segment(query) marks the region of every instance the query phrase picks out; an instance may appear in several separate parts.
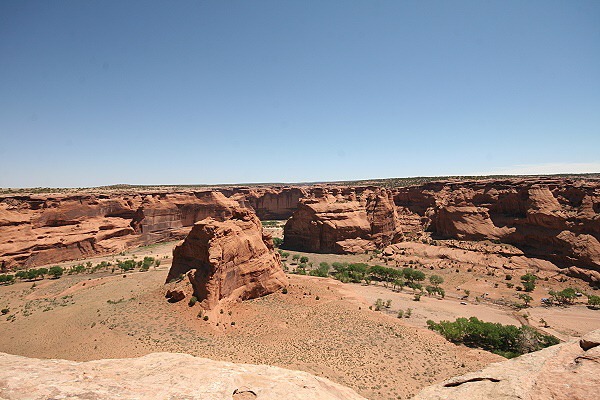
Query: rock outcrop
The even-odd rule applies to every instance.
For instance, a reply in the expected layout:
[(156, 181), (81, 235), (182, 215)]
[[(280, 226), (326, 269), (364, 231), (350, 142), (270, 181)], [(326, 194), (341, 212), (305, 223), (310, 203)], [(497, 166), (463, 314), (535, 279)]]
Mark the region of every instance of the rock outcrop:
[(550, 261), (571, 275), (600, 283), (600, 182), (592, 180), (573, 180), (557, 178), (532, 178), (526, 179), (486, 180), (463, 182), (433, 182), (423, 185), (396, 189), (394, 196), (395, 205), (404, 210), (404, 215), (413, 215), (413, 220), (420, 217), (423, 228), (432, 232), (434, 236), (467, 240), (478, 240), (489, 239), (511, 244), (521, 249), (526, 256), (544, 259)]
[(287, 282), (278, 253), (274, 251), (271, 237), (263, 233), (261, 222), (250, 210), (241, 209), (236, 211), (231, 218), (224, 221), (218, 221), (212, 218), (207, 218), (195, 224), (183, 243), (175, 248), (173, 255), (173, 262), (167, 277), (168, 283), (186, 273), (192, 284), (194, 295), (204, 309), (213, 309), (221, 302), (251, 299), (270, 294), (286, 286)]
[(283, 220), (287, 219), (291, 216), (298, 206), (299, 200), (304, 197), (310, 192), (311, 188), (309, 187), (304, 188), (300, 187), (273, 187), (269, 188), (242, 188), (236, 189), (231, 197), (236, 200), (243, 206), (253, 209), (257, 215), (262, 220)]
[(107, 400), (118, 399), (199, 399), (230, 400), (267, 399), (364, 400), (355, 391), (325, 379), (303, 372), (263, 365), (236, 364), (195, 357), (186, 354), (166, 353), (153, 353), (139, 358), (117, 359), (107, 359), (84, 362), (36, 359), (0, 353), (0, 399), (46, 399), (71, 398)]
[(560, 399), (583, 400), (600, 397), (600, 329), (586, 335), (581, 339), (546, 348), (537, 352), (526, 354), (511, 360), (493, 364), (480, 371), (449, 379), (439, 384), (425, 388), (413, 399), (417, 400), (430, 400), (453, 399), (467, 400), (484, 399), (494, 400), (525, 399), (556, 400)]
[(399, 220), (395, 205), (391, 193), (385, 189), (373, 188), (357, 196), (355, 192), (345, 193), (334, 190), (315, 191), (315, 196), (300, 200), (297, 209), (284, 227), (284, 242), (285, 246), (292, 249), (312, 252), (335, 253), (361, 252), (365, 250), (371, 250), (389, 245), (400, 237)]
[(256, 211), (260, 219), (284, 219), (293, 214), (285, 230), (286, 245), (292, 249), (322, 252), (358, 252), (379, 247), (410, 237), (418, 237), (426, 230), (435, 237), (465, 240), (496, 240), (516, 246), (528, 257), (548, 260), (569, 275), (600, 284), (600, 181), (593, 179), (533, 177), (525, 178), (461, 181), (437, 181), (415, 186), (386, 189), (370, 186), (351, 187), (330, 185), (215, 188), (199, 191), (174, 190), (53, 195), (0, 195), (0, 268), (28, 267), (120, 251), (124, 248), (184, 238), (194, 223), (208, 217), (221, 221), (230, 218), (233, 210), (241, 206)]
[(16, 267), (30, 267), (68, 260), (121, 251), (125, 248), (183, 238), (195, 222), (209, 216), (221, 221), (232, 216), (234, 211), (240, 207), (237, 202), (216, 191), (200, 192), (58, 195), (10, 196), (0, 197), (0, 265), (5, 269)]

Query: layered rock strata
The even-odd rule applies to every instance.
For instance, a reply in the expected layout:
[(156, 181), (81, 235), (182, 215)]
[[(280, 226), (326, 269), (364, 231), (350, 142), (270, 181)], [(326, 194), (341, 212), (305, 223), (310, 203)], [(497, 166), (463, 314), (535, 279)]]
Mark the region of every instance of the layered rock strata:
[(173, 262), (167, 277), (168, 283), (184, 274), (188, 275), (193, 288), (193, 294), (204, 309), (212, 309), (222, 302), (252, 299), (272, 293), (287, 285), (287, 279), (283, 271), (279, 255), (274, 249), (271, 237), (263, 233), (261, 222), (252, 211), (241, 209), (235, 212), (231, 219), (223, 221), (207, 218), (196, 223), (182, 244), (176, 247), (173, 254)]
[(312, 252), (333, 253), (361, 252), (365, 250), (370, 250), (388, 245), (399, 239), (401, 232), (399, 228), (400, 223), (392, 195), (387, 189), (373, 188), (357, 196), (355, 192), (344, 193), (340, 191), (315, 191), (314, 196), (304, 199), (299, 202), (298, 208), (287, 222), (284, 228), (284, 242), (285, 246), (292, 249)]
[(129, 247), (183, 238), (195, 222), (209, 216), (221, 221), (232, 216), (240, 204), (218, 192), (200, 192), (64, 195), (49, 196), (45, 195), (0, 197), (0, 267), (7, 269), (14, 267), (30, 267), (68, 260), (78, 259), (106, 253), (117, 252)]
[(527, 256), (549, 260), (570, 274), (592, 281), (600, 282), (600, 182), (592, 180), (573, 180), (557, 178), (531, 178), (527, 179), (487, 180), (464, 182), (433, 182), (424, 185), (395, 189), (394, 200), (396, 205), (415, 218), (420, 218), (422, 227), (440, 238), (452, 238), (464, 240), (494, 240), (515, 245)]

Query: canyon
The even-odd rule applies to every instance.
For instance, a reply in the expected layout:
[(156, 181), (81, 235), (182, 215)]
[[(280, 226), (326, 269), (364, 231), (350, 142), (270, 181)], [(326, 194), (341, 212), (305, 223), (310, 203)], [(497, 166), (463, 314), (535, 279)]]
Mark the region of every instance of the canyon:
[(339, 184), (270, 187), (266, 186), (209, 188), (200, 190), (176, 189), (77, 193), (73, 194), (0, 195), (0, 265), (4, 271), (18, 267), (25, 268), (100, 254), (116, 253), (131, 247), (184, 238), (196, 222), (208, 217), (221, 221), (228, 220), (238, 206), (253, 210), (260, 219), (289, 219), (285, 227), (285, 246), (290, 249), (316, 252), (349, 253), (380, 248), (405, 241), (447, 239), (470, 241), (490, 240), (515, 246), (526, 256), (547, 261), (555, 265), (557, 271), (592, 282), (600, 283), (600, 180), (552, 177), (434, 181), (414, 186), (384, 188), (379, 186), (346, 186)]

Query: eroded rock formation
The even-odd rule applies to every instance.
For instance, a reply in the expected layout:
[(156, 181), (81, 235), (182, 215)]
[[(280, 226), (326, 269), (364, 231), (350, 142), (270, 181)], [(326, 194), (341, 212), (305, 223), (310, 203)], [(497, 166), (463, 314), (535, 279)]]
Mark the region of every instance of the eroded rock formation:
[(370, 250), (388, 245), (399, 239), (401, 233), (399, 229), (400, 223), (391, 192), (385, 189), (373, 188), (362, 192), (359, 196), (354, 192), (344, 193), (338, 190), (326, 190), (314, 191), (314, 196), (300, 201), (297, 209), (285, 225), (284, 232), (285, 246), (292, 249), (314, 252), (335, 253), (360, 252), (366, 250)]
[(0, 199), (0, 265), (6, 269), (19, 266), (30, 267), (68, 260), (83, 258), (105, 253), (117, 252), (129, 247), (184, 238), (194, 222), (209, 216), (218, 220), (229, 218), (240, 204), (216, 191), (199, 192), (63, 195), (7, 196)]
[(600, 182), (596, 179), (580, 179), (540, 177), (469, 181), (437, 181), (421, 185), (384, 190), (373, 186), (354, 187), (326, 185), (294, 187), (251, 187), (215, 188), (202, 191), (174, 191), (62, 195), (0, 195), (0, 268), (29, 267), (105, 253), (118, 252), (128, 247), (184, 238), (195, 222), (210, 217), (221, 221), (229, 218), (239, 206), (255, 210), (261, 219), (284, 219), (295, 213), (286, 227), (286, 243), (291, 249), (326, 252), (359, 252), (430, 232), (434, 237), (467, 240), (490, 239), (512, 244), (522, 250), (525, 256), (548, 260), (570, 275), (591, 281), (600, 282)]
[(496, 240), (517, 246), (528, 256), (549, 260), (572, 275), (600, 283), (600, 183), (596, 181), (543, 178), (488, 180), (464, 182), (434, 182), (423, 185), (396, 189), (394, 197), (395, 204), (416, 218), (420, 218), (423, 228), (429, 230), (436, 236), (466, 240)]
[(287, 282), (278, 253), (274, 251), (271, 237), (263, 233), (261, 222), (254, 213), (245, 209), (238, 209), (230, 219), (223, 221), (207, 218), (195, 224), (183, 243), (175, 248), (172, 265), (167, 278), (167, 283), (179, 277), (183, 274), (187, 274), (193, 287), (194, 295), (204, 309), (212, 309), (222, 301), (230, 301), (243, 300), (260, 297), (274, 292), (285, 286)]
[(118, 399), (221, 399), (225, 400), (268, 399), (365, 400), (353, 390), (330, 381), (304, 372), (263, 365), (236, 364), (195, 357), (186, 354), (166, 353), (153, 353), (139, 358), (107, 359), (84, 362), (36, 359), (0, 353), (0, 397), (14, 399), (28, 399), (73, 398), (107, 400)]
[(510, 360), (493, 364), (480, 371), (453, 378), (439, 384), (424, 389), (413, 399), (418, 400), (459, 399), (464, 400), (479, 399), (502, 400), (516, 399), (549, 400), (556, 399), (583, 400), (600, 397), (600, 329), (586, 335), (580, 340), (576, 340), (554, 346)]

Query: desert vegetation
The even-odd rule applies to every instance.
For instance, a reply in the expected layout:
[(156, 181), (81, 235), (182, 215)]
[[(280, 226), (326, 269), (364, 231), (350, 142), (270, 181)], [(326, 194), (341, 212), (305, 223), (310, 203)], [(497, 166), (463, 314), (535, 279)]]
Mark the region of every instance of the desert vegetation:
[(542, 334), (533, 328), (528, 326), (517, 327), (513, 325), (506, 325), (481, 321), (475, 317), (470, 318), (458, 318), (454, 322), (446, 321), (435, 322), (431, 320), (426, 321), (429, 329), (436, 331), (453, 343), (463, 344), (469, 347), (480, 348), (510, 358), (560, 343), (556, 337)]

